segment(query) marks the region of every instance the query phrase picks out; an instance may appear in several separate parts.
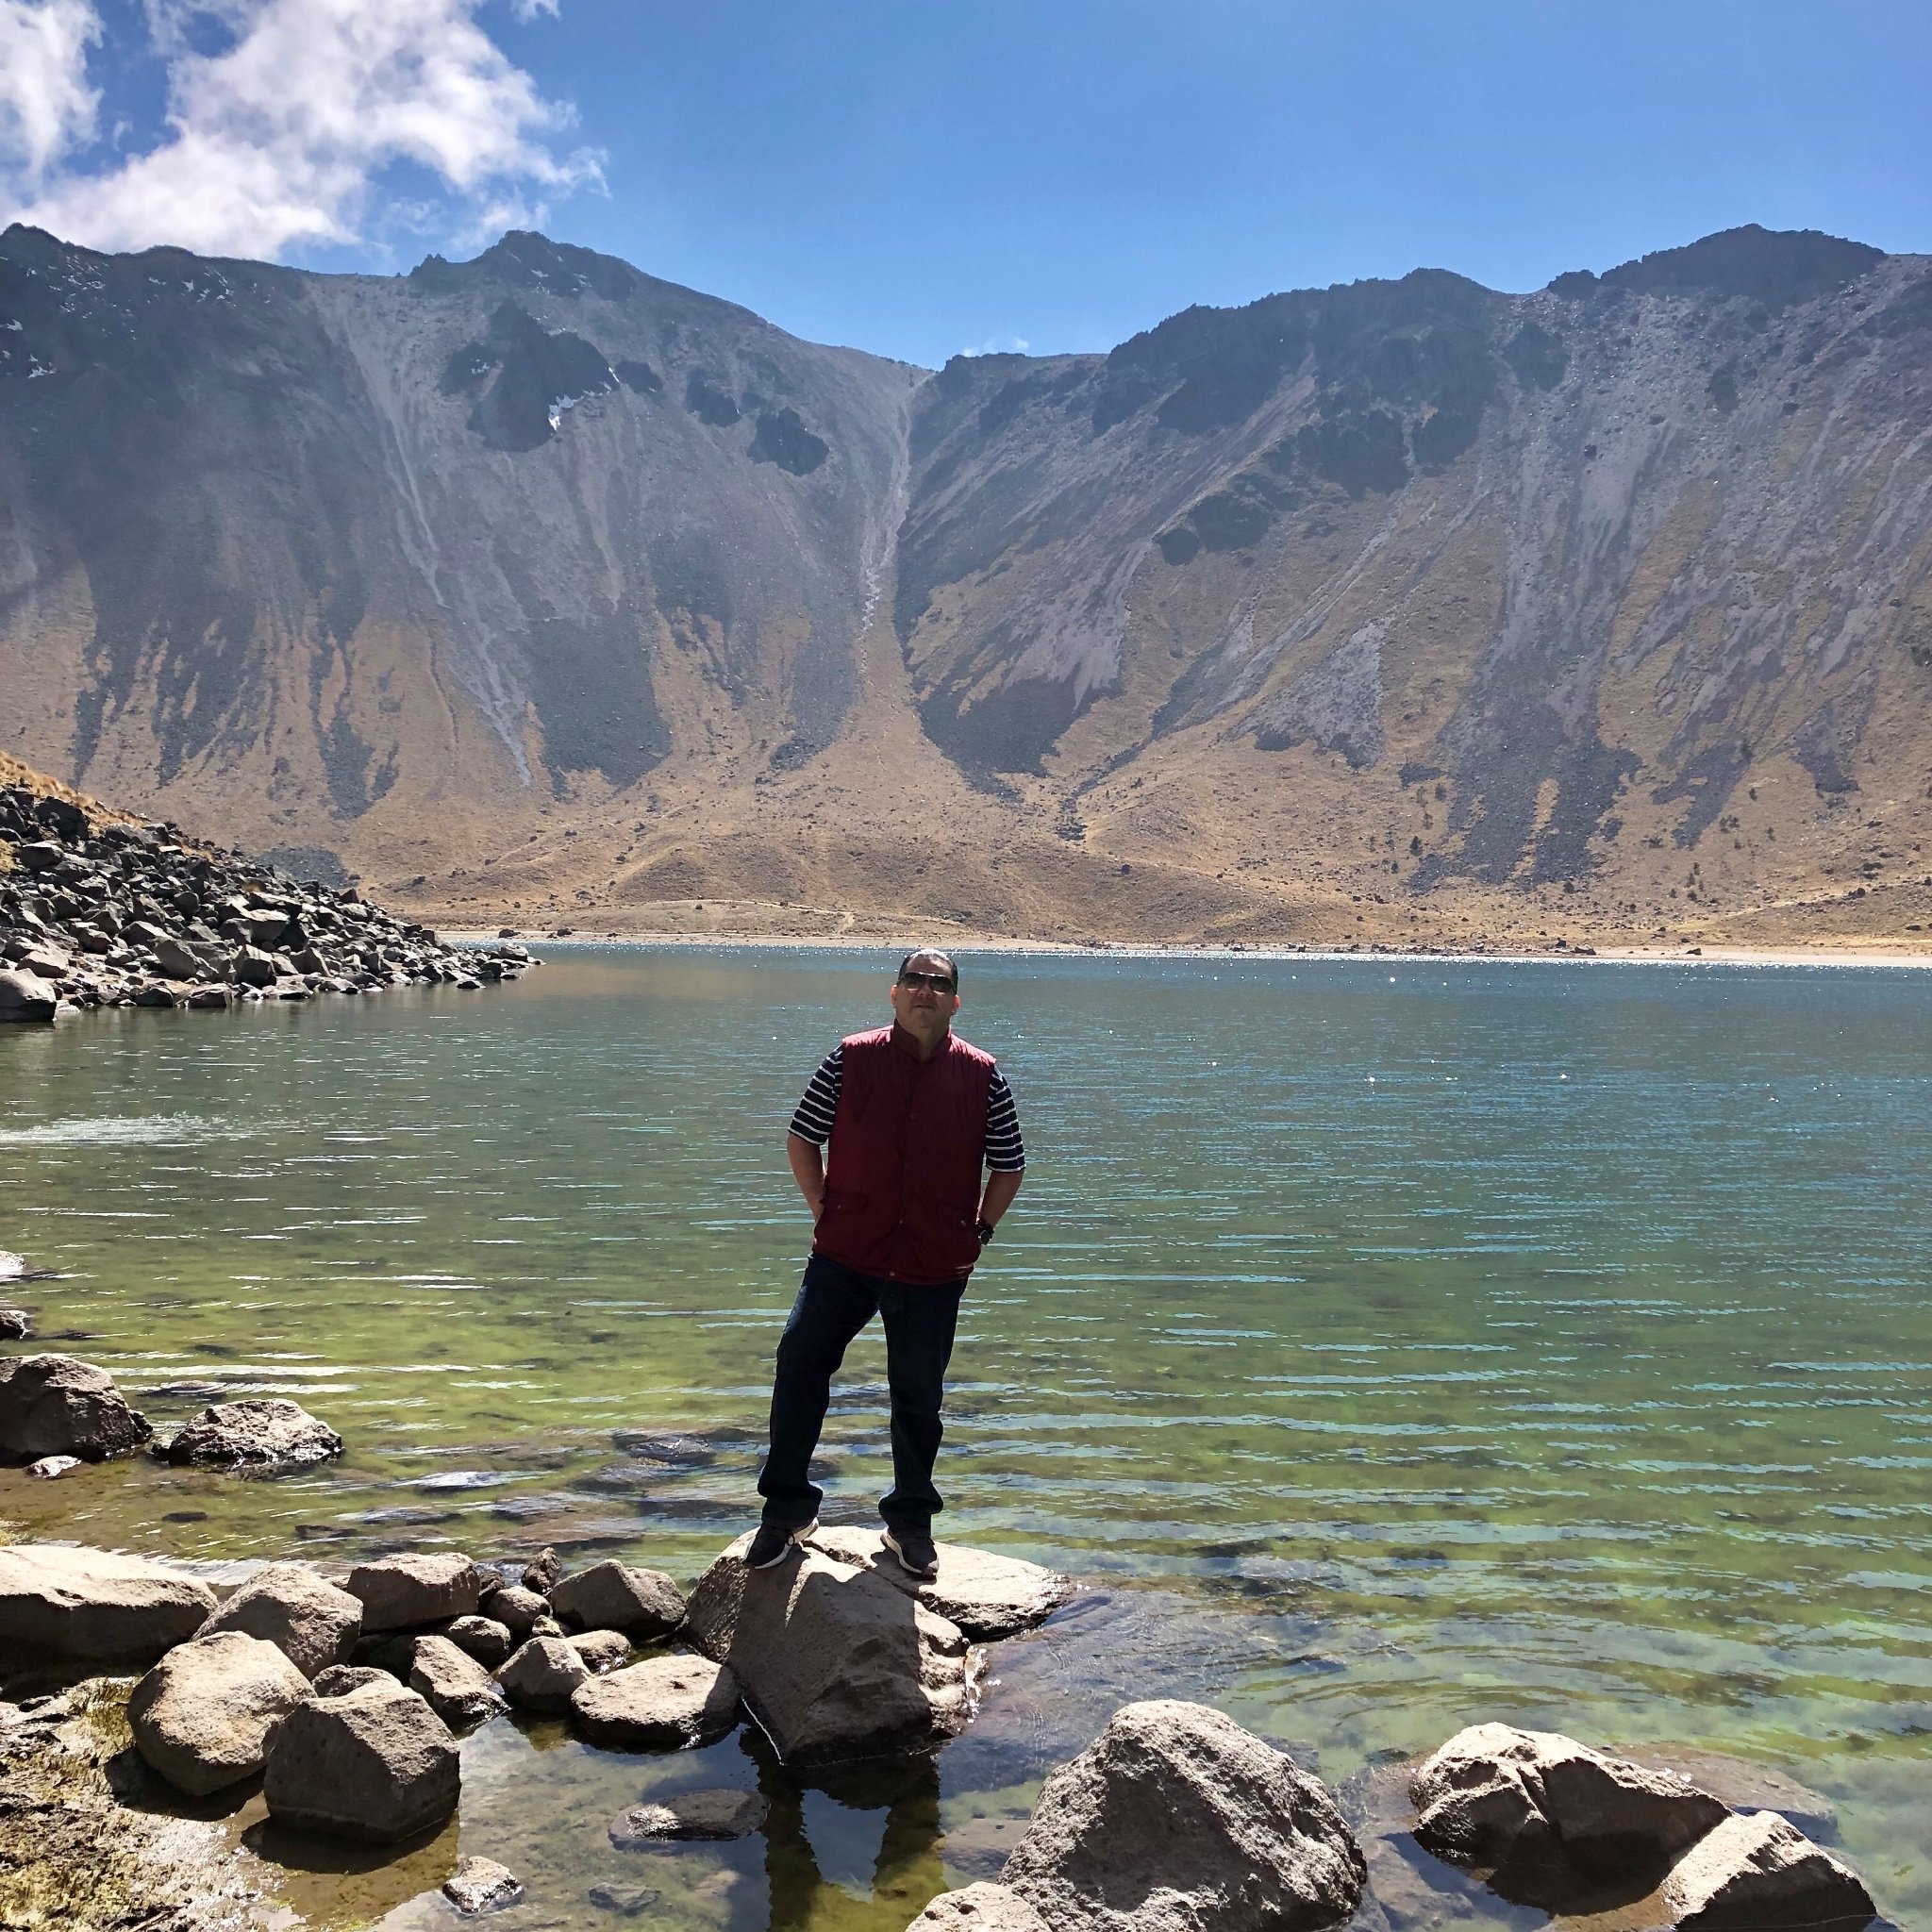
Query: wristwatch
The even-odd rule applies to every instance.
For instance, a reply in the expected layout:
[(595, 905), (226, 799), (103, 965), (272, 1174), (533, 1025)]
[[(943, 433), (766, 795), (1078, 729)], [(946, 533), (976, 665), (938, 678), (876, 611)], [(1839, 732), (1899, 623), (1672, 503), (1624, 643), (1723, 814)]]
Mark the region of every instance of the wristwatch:
[(982, 1246), (993, 1237), (995, 1230), (995, 1224), (981, 1218), (976, 1224), (975, 1232), (979, 1241)]

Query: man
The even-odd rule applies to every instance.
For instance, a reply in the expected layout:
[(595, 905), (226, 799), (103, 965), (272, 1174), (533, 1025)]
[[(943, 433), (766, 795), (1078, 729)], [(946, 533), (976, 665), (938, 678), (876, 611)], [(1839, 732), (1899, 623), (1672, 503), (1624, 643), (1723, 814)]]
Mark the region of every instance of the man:
[(926, 1578), (938, 1572), (930, 1521), (942, 1505), (931, 1476), (942, 1433), (941, 1407), (960, 1301), (970, 1272), (1022, 1185), (1024, 1153), (1012, 1096), (992, 1057), (954, 1037), (950, 1024), (960, 1005), (958, 968), (950, 954), (927, 947), (906, 956), (891, 990), (891, 1025), (845, 1039), (822, 1061), (792, 1120), (786, 1146), (791, 1168), (816, 1224), (812, 1254), (777, 1349), (768, 1457), (758, 1480), (764, 1514), (747, 1557), (754, 1568), (775, 1567), (814, 1529), (822, 1494), (808, 1474), (829, 1400), (830, 1382), (851, 1340), (878, 1313), (887, 1345), (894, 1487), (881, 1501), (886, 1544), (908, 1573)]

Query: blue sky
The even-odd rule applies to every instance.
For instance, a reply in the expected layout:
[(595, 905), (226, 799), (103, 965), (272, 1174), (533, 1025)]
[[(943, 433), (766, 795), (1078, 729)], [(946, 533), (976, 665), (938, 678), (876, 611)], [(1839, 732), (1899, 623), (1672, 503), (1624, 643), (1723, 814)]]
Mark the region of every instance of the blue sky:
[(1129, 0), (0, 0), (0, 195), (6, 209), (104, 247), (164, 241), (333, 268), (404, 269), (432, 247), (460, 256), (508, 224), (529, 224), (753, 308), (793, 331), (933, 364), (964, 348), (1104, 348), (1191, 302), (1238, 303), (1274, 290), (1442, 266), (1514, 290), (1746, 222), (1823, 228), (1898, 250), (1932, 250), (1932, 7), (1874, 1), (1678, 0), (1674, 6), (1511, 0), (1198, 0), (1191, 7)]

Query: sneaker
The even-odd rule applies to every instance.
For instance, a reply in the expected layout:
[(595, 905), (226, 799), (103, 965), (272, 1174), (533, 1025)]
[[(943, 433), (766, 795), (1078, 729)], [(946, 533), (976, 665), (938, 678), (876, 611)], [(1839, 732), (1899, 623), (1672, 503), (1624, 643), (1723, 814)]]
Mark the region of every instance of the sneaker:
[(747, 1552), (746, 1562), (753, 1570), (766, 1570), (775, 1567), (783, 1561), (817, 1529), (818, 1524), (815, 1518), (802, 1524), (789, 1524), (770, 1520), (761, 1523)]
[(883, 1536), (884, 1546), (894, 1555), (903, 1570), (917, 1578), (931, 1579), (937, 1575), (939, 1564), (935, 1543), (929, 1535), (916, 1528), (887, 1526)]

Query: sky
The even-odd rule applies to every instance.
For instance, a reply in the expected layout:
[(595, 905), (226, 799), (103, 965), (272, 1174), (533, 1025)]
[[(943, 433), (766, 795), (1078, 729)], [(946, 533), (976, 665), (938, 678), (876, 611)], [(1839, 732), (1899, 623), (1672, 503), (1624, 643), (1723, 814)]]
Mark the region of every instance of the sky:
[(1103, 350), (1192, 303), (1234, 305), (1277, 291), (1441, 266), (1514, 291), (1745, 223), (1824, 229), (1899, 251), (1932, 251), (1932, 8), (1924, 0), (0, 0), (0, 221), (25, 220), (101, 249), (171, 244), (332, 270), (401, 273), (433, 250), (460, 259), (509, 226), (533, 226), (753, 308), (792, 332), (935, 366), (959, 352)]

